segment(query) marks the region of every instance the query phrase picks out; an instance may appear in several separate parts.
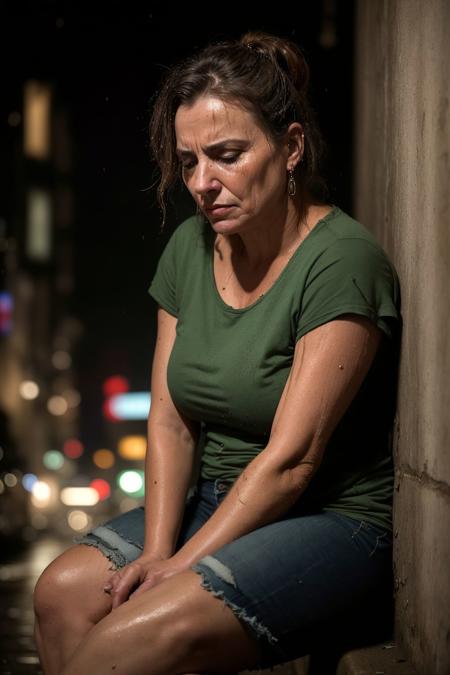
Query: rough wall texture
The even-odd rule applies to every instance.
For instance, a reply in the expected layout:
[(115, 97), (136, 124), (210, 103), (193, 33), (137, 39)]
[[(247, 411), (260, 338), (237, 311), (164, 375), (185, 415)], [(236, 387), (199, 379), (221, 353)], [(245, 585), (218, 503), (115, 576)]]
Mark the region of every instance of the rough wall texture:
[(395, 516), (395, 547), (397, 590), (396, 618), (397, 636), (404, 645), (417, 671), (429, 675), (448, 675), (450, 671), (450, 249), (449, 192), (450, 4), (449, 0), (361, 0), (357, 3), (355, 71), (356, 90), (355, 187), (355, 216), (372, 228), (396, 265), (401, 280), (404, 323), (395, 446), (397, 473)]

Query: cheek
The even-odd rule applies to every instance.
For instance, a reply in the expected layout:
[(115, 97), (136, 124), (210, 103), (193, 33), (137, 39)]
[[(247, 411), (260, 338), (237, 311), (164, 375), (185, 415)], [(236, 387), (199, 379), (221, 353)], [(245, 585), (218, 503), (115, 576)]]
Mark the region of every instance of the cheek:
[(269, 177), (270, 169), (270, 164), (261, 165), (255, 166), (255, 162), (247, 162), (234, 170), (232, 174), (224, 175), (223, 184), (239, 198), (241, 202), (253, 203), (259, 200), (262, 192), (266, 189)]
[(254, 190), (255, 186), (254, 176), (252, 174), (248, 169), (245, 168), (238, 170), (231, 176), (224, 178), (224, 186), (228, 188), (241, 203), (247, 201), (251, 196)]
[(243, 197), (250, 205), (255, 206), (271, 198), (271, 196), (279, 193), (281, 186), (279, 167), (269, 163), (255, 171), (250, 170), (242, 172), (241, 181), (241, 185), (245, 187), (245, 193)]

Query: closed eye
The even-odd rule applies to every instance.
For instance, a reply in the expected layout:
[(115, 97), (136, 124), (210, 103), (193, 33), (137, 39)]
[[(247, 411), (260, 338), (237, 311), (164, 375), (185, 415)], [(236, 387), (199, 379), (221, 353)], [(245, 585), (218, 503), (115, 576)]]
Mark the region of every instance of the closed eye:
[(232, 156), (222, 157), (219, 161), (225, 162), (230, 164), (236, 162), (239, 157), (239, 155), (234, 155)]
[[(240, 153), (229, 156), (218, 157), (218, 161), (227, 164), (231, 164), (237, 161), (240, 155)], [(192, 169), (195, 164), (194, 162), (190, 161), (186, 162), (180, 162), (181, 167), (184, 169)]]

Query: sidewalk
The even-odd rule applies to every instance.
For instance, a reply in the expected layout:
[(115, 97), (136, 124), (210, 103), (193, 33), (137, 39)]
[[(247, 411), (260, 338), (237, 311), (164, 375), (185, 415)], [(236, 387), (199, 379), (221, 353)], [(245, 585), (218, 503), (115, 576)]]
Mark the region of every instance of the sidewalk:
[(11, 675), (34, 674), (42, 673), (33, 641), (33, 623), (32, 592), (37, 579), (44, 568), (67, 546), (68, 542), (61, 542), (52, 538), (45, 538), (32, 543), (23, 551), (16, 553), (8, 553), (7, 545), (2, 541), (2, 562), (0, 562), (0, 675)]

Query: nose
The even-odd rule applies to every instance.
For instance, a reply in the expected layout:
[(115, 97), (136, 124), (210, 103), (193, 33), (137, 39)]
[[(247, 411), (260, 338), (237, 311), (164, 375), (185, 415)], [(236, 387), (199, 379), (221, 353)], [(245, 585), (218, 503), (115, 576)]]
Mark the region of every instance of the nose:
[(198, 161), (190, 177), (189, 184), (189, 188), (193, 194), (199, 198), (203, 198), (212, 192), (216, 192), (220, 190), (220, 183), (214, 171), (214, 163), (210, 160), (206, 159), (203, 161)]

